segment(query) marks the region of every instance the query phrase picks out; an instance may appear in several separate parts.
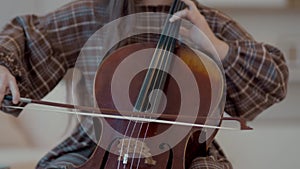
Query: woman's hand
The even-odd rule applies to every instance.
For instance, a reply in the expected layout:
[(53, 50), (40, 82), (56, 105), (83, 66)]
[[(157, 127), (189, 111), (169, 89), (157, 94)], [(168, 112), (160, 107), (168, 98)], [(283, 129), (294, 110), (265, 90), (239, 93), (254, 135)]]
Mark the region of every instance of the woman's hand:
[[(18, 87), (16, 81), (15, 77), (14, 77), (6, 67), (0, 65), (0, 103), (2, 103), (3, 99), (5, 95), (11, 93), (13, 97), (13, 103), (16, 104), (18, 103), (20, 99), (20, 95)], [(0, 105), (1, 107), (1, 104)]]
[(209, 46), (208, 47), (209, 44), (205, 41), (203, 41), (203, 37), (197, 28), (201, 30), (207, 37), (215, 48), (221, 60), (223, 60), (227, 54), (229, 49), (229, 48), (228, 44), (221, 40), (216, 37), (211, 29), (208, 24), (205, 18), (199, 11), (194, 2), (190, 0), (180, 0), (183, 2), (187, 5), (187, 8), (177, 12), (170, 18), (170, 22), (173, 22), (181, 18), (183, 18), (189, 20), (192, 24), (196, 25), (195, 26), (189, 29), (185, 28), (182, 27), (180, 30), (180, 34), (185, 37), (189, 39), (194, 43), (198, 45), (201, 49), (206, 50), (208, 50)]

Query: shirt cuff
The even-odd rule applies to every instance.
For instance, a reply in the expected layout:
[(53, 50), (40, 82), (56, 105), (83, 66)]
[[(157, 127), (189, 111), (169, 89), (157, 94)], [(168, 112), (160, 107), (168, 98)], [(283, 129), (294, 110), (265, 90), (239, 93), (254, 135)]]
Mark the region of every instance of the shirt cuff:
[(6, 50), (7, 49), (1, 48), (0, 49), (0, 65), (5, 66), (12, 74), (17, 80), (21, 77), (22, 73), (20, 66), (20, 65), (19, 61), (15, 58), (13, 53)]

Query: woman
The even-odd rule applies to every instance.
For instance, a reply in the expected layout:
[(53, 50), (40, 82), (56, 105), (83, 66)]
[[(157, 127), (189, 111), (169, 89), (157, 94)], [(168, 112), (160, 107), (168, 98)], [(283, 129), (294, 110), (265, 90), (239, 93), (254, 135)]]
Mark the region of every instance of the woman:
[[(168, 12), (168, 6), (173, 0), (125, 0), (121, 2), (117, 0), (76, 0), (51, 13), (41, 17), (30, 15), (17, 17), (5, 27), (0, 36), (0, 99), (1, 103), (4, 95), (10, 92), (13, 96), (13, 103), (18, 104), (20, 96), (29, 98), (40, 99), (53, 89), (69, 68), (73, 68), (81, 48), (90, 36), (108, 22), (128, 14), (151, 11), (160, 12)], [(190, 21), (206, 34), (216, 49), (225, 69), (227, 88), (227, 97), (225, 111), (231, 115), (253, 120), (258, 114), (273, 104), (282, 100), (286, 94), (288, 71), (282, 53), (276, 48), (266, 44), (257, 42), (242, 28), (230, 18), (217, 10), (208, 8), (190, 0), (182, 0), (188, 7), (175, 14)], [(95, 144), (79, 126), (71, 136), (41, 159), (36, 168), (70, 168), (74, 165), (79, 165), (85, 162), (94, 150)], [(190, 168), (233, 168), (216, 142), (212, 142), (205, 157), (197, 157), (192, 163)], [(181, 30), (183, 34), (190, 37), (201, 46), (201, 39), (192, 37), (188, 31)], [(2, 110), (17, 116), (20, 112), (3, 108)], [(171, 22), (179, 18), (171, 17)], [(4, 100), (5, 104), (11, 104)]]

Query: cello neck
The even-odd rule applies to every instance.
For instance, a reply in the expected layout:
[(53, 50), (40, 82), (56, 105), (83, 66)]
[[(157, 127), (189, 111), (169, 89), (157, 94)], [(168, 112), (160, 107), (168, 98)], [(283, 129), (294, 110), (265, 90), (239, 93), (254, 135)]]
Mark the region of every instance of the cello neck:
[(180, 26), (180, 21), (172, 22), (174, 23), (169, 22), (170, 17), (178, 11), (182, 10), (186, 5), (180, 0), (174, 0), (172, 4), (170, 9), (169, 14), (166, 19), (164, 26), (155, 50), (150, 64), (136, 102), (133, 111), (140, 112), (144, 112), (148, 110), (149, 111), (150, 106), (155, 109), (150, 110), (153, 112), (157, 111), (154, 105), (159, 105), (161, 98), (161, 93), (157, 93), (150, 97), (155, 97), (155, 104), (151, 103), (152, 105), (148, 102), (150, 94), (154, 90), (163, 90), (167, 79), (169, 69), (173, 59), (173, 53), (175, 49), (176, 43), (176, 38), (178, 34)]

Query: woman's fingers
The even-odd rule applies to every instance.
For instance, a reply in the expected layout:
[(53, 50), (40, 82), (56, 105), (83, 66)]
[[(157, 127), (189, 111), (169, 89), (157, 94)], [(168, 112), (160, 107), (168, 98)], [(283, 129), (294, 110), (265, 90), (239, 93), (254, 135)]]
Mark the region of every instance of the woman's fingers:
[(193, 1), (189, 0), (182, 0), (180, 1), (184, 2), (187, 6), (188, 7), (175, 13), (174, 14), (170, 19), (170, 20), (168, 21), (173, 22), (180, 19), (181, 18), (187, 19), (188, 20), (194, 24), (202, 19), (201, 16), (202, 16), (199, 11), (197, 7)]
[(181, 36), (185, 38), (190, 39), (190, 32), (187, 28), (183, 27), (180, 27), (180, 31), (179, 32)]
[(181, 18), (186, 18), (188, 10), (187, 8), (184, 9), (175, 13), (174, 14), (170, 19), (170, 20), (168, 21), (173, 22), (180, 19)]
[(190, 0), (180, 0), (183, 2), (188, 6), (189, 10), (198, 10), (194, 2)]
[(11, 93), (13, 97), (13, 103), (16, 104), (18, 103), (20, 99), (20, 95), (19, 91), (15, 78), (9, 71), (6, 67), (2, 66), (0, 66), (0, 103), (2, 103), (5, 95)]
[(9, 84), (9, 88), (13, 97), (13, 100), (12, 100), (14, 104), (17, 104), (18, 103), (20, 99), (20, 95), (19, 90), (15, 79), (14, 76), (11, 80), (10, 78)]

